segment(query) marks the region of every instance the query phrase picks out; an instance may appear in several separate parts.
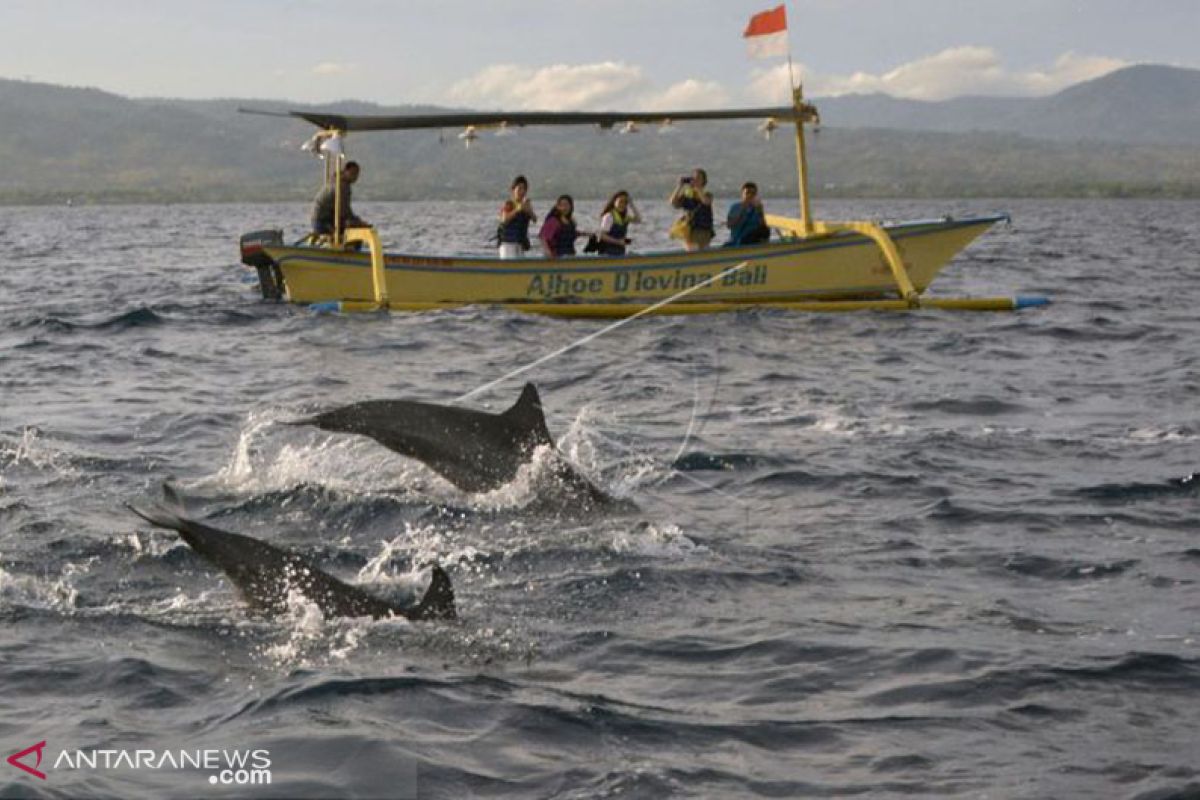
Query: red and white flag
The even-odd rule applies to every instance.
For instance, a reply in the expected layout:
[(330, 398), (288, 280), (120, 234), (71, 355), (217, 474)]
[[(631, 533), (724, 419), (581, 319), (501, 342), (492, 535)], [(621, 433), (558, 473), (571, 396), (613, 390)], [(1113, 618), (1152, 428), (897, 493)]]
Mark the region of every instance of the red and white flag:
[(787, 56), (789, 52), (787, 33), (786, 9), (783, 4), (774, 9), (756, 14), (752, 17), (743, 35), (747, 42), (750, 55), (757, 58), (765, 58)]

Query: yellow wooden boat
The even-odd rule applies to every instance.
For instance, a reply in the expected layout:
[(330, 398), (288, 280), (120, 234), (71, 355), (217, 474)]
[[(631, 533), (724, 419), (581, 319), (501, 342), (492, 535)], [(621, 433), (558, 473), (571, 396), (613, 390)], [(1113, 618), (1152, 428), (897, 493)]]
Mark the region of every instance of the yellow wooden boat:
[(1006, 215), (914, 221), (883, 225), (869, 221), (828, 222), (813, 220), (809, 205), (804, 125), (820, 119), (796, 88), (792, 107), (733, 110), (668, 112), (479, 113), (389, 117), (289, 112), (318, 126), (317, 142), (325, 151), (326, 182), (340, 188), (339, 173), (345, 161), (343, 138), (351, 132), (459, 127), (473, 132), (482, 128), (533, 125), (613, 125), (727, 119), (765, 119), (773, 129), (781, 119), (795, 124), (800, 217), (766, 216), (777, 237), (761, 245), (600, 257), (505, 260), (489, 257), (383, 253), (378, 235), (372, 228), (352, 228), (319, 241), (286, 245), (278, 231), (259, 231), (242, 237), (243, 262), (257, 269), (264, 297), (341, 310), (429, 310), (472, 304), (495, 304), (523, 311), (564, 316), (623, 317), (636, 314), (707, 313), (757, 307), (821, 311), (931, 307), (976, 310), (1010, 310), (1047, 302), (1040, 298), (924, 298), (923, 293), (951, 258)]

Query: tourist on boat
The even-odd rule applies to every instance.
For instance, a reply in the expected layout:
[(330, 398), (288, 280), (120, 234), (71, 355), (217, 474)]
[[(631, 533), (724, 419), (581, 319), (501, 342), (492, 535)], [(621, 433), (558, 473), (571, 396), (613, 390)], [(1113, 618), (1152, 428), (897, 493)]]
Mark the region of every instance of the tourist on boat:
[(505, 201), (500, 210), (498, 227), (499, 257), (503, 259), (520, 259), (530, 248), (529, 225), (538, 221), (528, 198), (529, 185), (525, 176), (519, 175), (513, 181), (510, 188), (511, 194), (509, 199)]
[(539, 238), (546, 258), (556, 258), (576, 255), (575, 239), (581, 236), (588, 236), (588, 233), (577, 229), (573, 216), (574, 205), (572, 196), (563, 195), (558, 198), (554, 207), (547, 215), (539, 234)]
[(741, 201), (731, 204), (727, 217), (727, 223), (730, 230), (730, 238), (725, 246), (735, 246), (761, 243), (770, 240), (770, 230), (766, 223), (764, 210), (757, 186), (754, 182), (746, 182), (741, 188)]
[(707, 175), (705, 170), (698, 168), (691, 175), (681, 177), (669, 200), (672, 206), (685, 211), (687, 220), (687, 231), (684, 240), (686, 250), (691, 251), (706, 249), (710, 244), (714, 235), (713, 215), (712, 211), (713, 195), (706, 189)]
[[(351, 204), (351, 185), (357, 181), (360, 173), (360, 165), (354, 161), (349, 161), (342, 169), (340, 178), (341, 188), (341, 218), (337, 227), (340, 234), (347, 227), (370, 227), (369, 223), (354, 214)], [(337, 205), (334, 186), (332, 184), (322, 189), (315, 198), (311, 214), (312, 232), (317, 235), (333, 235), (335, 226), (335, 209)]]
[(617, 192), (609, 199), (601, 213), (600, 229), (598, 235), (597, 252), (601, 255), (624, 255), (631, 240), (628, 236), (628, 226), (640, 222), (641, 218), (628, 192), (623, 190)]

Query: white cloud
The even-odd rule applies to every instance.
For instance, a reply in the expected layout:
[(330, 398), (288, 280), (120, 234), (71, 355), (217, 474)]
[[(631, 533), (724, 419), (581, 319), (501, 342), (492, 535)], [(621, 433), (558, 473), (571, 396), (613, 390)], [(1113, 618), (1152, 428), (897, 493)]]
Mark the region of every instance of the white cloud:
[(640, 103), (641, 108), (648, 110), (709, 109), (729, 105), (729, 93), (720, 83), (688, 79), (672, 85), (663, 91), (644, 97)]
[[(789, 69), (786, 63), (767, 69), (756, 69), (753, 73), (748, 92), (753, 101), (773, 106), (787, 105), (791, 104)], [(796, 75), (805, 76), (807, 72), (802, 64), (796, 64)], [(806, 80), (805, 85), (805, 96), (814, 96)]]
[(455, 83), (449, 90), (449, 98), (459, 104), (481, 108), (502, 108), (522, 110), (569, 110), (594, 109), (628, 105), (627, 97), (645, 91), (647, 83), (640, 68), (613, 61), (575, 66), (562, 64), (538, 68), (504, 65), (489, 66), (470, 78)]
[(688, 79), (661, 90), (645, 77), (641, 67), (618, 62), (603, 62), (594, 64), (571, 65), (561, 64), (535, 68), (506, 64), (489, 66), (474, 75), (451, 86), (447, 97), (453, 103), (474, 108), (565, 111), (572, 110), (656, 110), (672, 108), (715, 107), (729, 103), (729, 94), (719, 83)]
[(323, 62), (314, 66), (311, 71), (313, 74), (321, 76), (338, 76), (347, 74), (355, 70), (355, 65), (342, 63), (330, 62)]
[[(846, 75), (825, 74), (801, 67), (807, 97), (834, 96), (843, 94), (880, 92), (909, 99), (938, 100), (965, 95), (1041, 96), (1051, 94), (1076, 83), (1095, 78), (1122, 67), (1129, 63), (1117, 59), (1068, 53), (1063, 54), (1048, 68), (1022, 71), (1007, 69), (994, 49), (985, 47), (964, 46), (944, 50), (936, 54), (912, 61), (883, 73), (858, 72)], [(787, 66), (783, 65), (769, 70), (758, 70), (752, 78), (748, 91), (758, 99), (772, 103), (787, 102)]]
[(1035, 94), (1050, 94), (1077, 83), (1093, 79), (1131, 64), (1129, 62), (1112, 58), (1082, 55), (1069, 52), (1059, 57), (1055, 62), (1052, 69), (1046, 72), (1031, 72), (1025, 74), (1025, 81)]

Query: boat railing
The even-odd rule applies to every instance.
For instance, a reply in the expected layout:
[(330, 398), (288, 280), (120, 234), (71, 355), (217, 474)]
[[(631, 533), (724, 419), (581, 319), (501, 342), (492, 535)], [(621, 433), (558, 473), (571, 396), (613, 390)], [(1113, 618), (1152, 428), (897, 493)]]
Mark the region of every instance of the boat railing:
[(381, 241), (375, 229), (371, 227), (354, 227), (345, 229), (343, 237), (345, 244), (352, 244), (360, 241), (366, 245), (370, 256), (373, 287), (373, 299), (378, 310), (386, 310), (389, 306), (389, 295), (386, 282), (385, 259)]
[(880, 224), (870, 221), (849, 221), (841, 222), (807, 221), (767, 214), (765, 219), (768, 226), (790, 233), (801, 239), (823, 238), (845, 232), (858, 234), (873, 240), (891, 271), (901, 298), (913, 309), (921, 305), (920, 293), (914, 287), (903, 259), (893, 239)]

